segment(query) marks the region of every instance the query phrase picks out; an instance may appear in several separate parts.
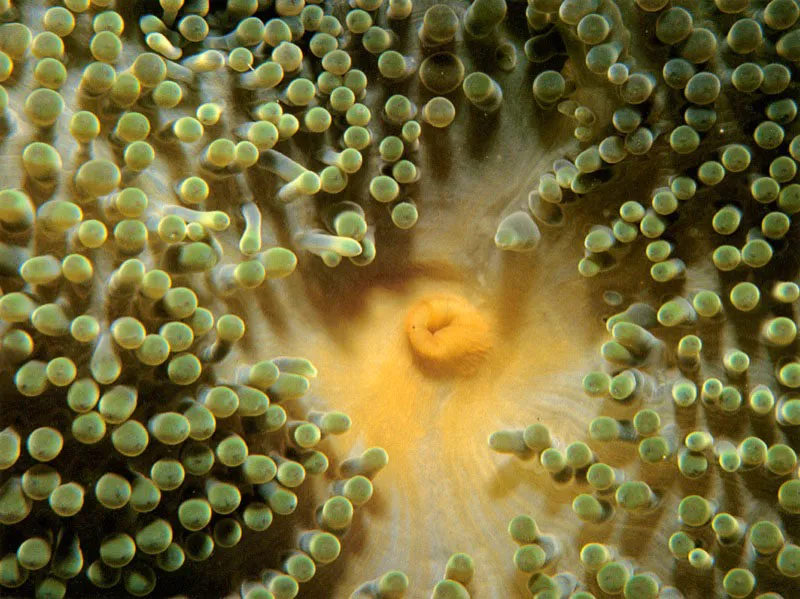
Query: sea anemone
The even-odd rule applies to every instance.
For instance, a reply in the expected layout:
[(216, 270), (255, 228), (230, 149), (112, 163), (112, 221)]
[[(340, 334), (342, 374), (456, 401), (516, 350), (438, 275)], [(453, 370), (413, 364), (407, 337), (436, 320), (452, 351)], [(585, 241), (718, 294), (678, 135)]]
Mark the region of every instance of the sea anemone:
[(798, 267), (796, 214), (800, 213), (798, 87), (800, 7), (796, 0), (706, 2), (555, 0), (453, 2), (254, 0), (66, 0), (59, 2), (0, 0), (0, 551), (0, 582), (4, 596), (41, 598), (118, 596), (361, 599), (508, 597), (564, 598), (793, 597), (800, 593), (798, 444), (800, 368), (797, 334)]

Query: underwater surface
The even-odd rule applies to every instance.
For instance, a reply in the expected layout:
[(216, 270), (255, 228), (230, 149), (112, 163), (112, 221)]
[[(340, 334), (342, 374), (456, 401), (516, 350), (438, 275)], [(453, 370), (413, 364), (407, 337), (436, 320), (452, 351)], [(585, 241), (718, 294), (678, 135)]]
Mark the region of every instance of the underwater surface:
[(795, 0), (494, 0), (432, 2), (417, 0), (0, 0), (0, 597), (41, 599), (143, 597), (222, 599), (516, 599), (795, 599), (800, 597), (800, 342), (798, 338), (800, 177), (800, 4)]

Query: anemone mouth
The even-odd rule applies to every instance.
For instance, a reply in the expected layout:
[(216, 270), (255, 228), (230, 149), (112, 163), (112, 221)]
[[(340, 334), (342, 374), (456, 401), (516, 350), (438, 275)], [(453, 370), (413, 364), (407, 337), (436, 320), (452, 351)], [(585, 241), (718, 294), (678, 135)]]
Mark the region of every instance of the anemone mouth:
[(480, 366), (487, 358), (493, 344), (490, 326), (482, 314), (463, 297), (445, 294), (438, 294), (418, 301), (410, 308), (406, 316), (405, 329), (411, 350), (418, 365), (430, 374), (468, 376), (475, 373)]

